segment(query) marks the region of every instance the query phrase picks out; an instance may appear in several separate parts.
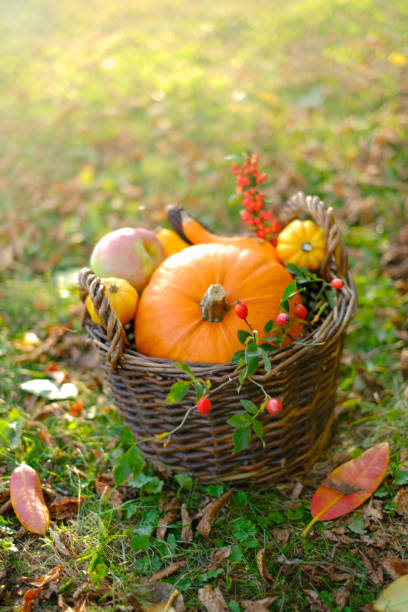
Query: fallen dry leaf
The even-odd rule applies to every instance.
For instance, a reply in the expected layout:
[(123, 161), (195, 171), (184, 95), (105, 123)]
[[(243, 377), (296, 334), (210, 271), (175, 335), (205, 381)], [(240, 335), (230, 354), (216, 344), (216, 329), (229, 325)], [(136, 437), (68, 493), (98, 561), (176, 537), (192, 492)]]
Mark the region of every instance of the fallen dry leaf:
[(73, 553), (67, 548), (66, 544), (68, 543), (64, 537), (66, 534), (55, 532), (51, 535), (53, 535), (54, 541), (54, 545), (57, 551), (58, 552), (62, 555), (66, 557), (72, 558), (73, 557)]
[(198, 590), (198, 597), (201, 602), (208, 612), (228, 612), (228, 607), (220, 590), (217, 586), (214, 590), (211, 585), (208, 584)]
[(5, 514), (12, 508), (12, 504), (10, 499), (9, 499), (3, 503), (0, 507), (0, 516), (4, 515)]
[(40, 579), (31, 580), (30, 583), (34, 588), (27, 590), (23, 597), (23, 605), (22, 612), (31, 612), (33, 603), (38, 599), (42, 592), (44, 587), (49, 584), (53, 582), (58, 582), (60, 574), (64, 566), (62, 565), (58, 565), (47, 573), (39, 578)]
[(160, 569), (145, 580), (142, 581), (147, 583), (159, 581), (162, 579), (167, 577), (175, 573), (180, 569), (184, 568), (188, 562), (185, 561), (177, 561), (164, 568)]
[(265, 548), (261, 548), (258, 552), (257, 551), (256, 558), (258, 570), (261, 576), (264, 580), (268, 582), (272, 582), (274, 580), (267, 568), (265, 562)]
[(190, 542), (193, 540), (192, 519), (187, 510), (186, 504), (182, 504), (181, 509), (182, 528), (181, 537), (181, 542)]
[(177, 497), (173, 497), (169, 502), (165, 510), (165, 514), (158, 522), (156, 534), (156, 538), (163, 540), (165, 537), (168, 526), (174, 523), (178, 515), (180, 502)]
[(216, 568), (227, 558), (228, 558), (231, 552), (231, 547), (224, 547), (213, 551), (211, 555), (211, 563), (205, 567), (202, 571), (202, 573), (212, 570)]
[(42, 587), (38, 587), (34, 589), (30, 589), (24, 594), (23, 599), (23, 607), (21, 611), (22, 612), (31, 612), (34, 601), (39, 597), (42, 591)]
[(374, 500), (372, 497), (369, 502), (365, 508), (363, 514), (365, 519), (373, 519), (379, 521), (383, 520), (383, 513), (382, 508), (383, 504), (381, 500)]
[(408, 515), (408, 490), (406, 489), (400, 489), (397, 493), (393, 500), (393, 501), (396, 505), (396, 512), (401, 515)]
[(263, 599), (255, 601), (245, 600), (241, 601), (241, 604), (245, 611), (246, 612), (269, 612), (270, 606), (279, 596), (272, 596)]
[(350, 596), (350, 592), (351, 588), (354, 578), (353, 576), (348, 576), (343, 586), (338, 589), (335, 596), (336, 609), (338, 612), (342, 612), (346, 605), (348, 601)]
[(284, 545), (288, 542), (290, 535), (290, 530), (286, 528), (280, 529), (281, 528), (276, 528), (271, 531), (271, 535), (278, 545), (282, 547)]
[(408, 560), (404, 560), (392, 555), (389, 555), (381, 561), (384, 568), (389, 574), (395, 580), (405, 575), (408, 575)]
[(48, 506), (50, 517), (56, 520), (64, 520), (70, 518), (74, 518), (77, 516), (79, 507), (83, 502), (83, 497), (79, 498), (65, 498), (58, 500), (54, 502)]
[(375, 569), (371, 560), (362, 552), (360, 552), (362, 559), (363, 564), (366, 569), (369, 576), (371, 580), (374, 584), (378, 586), (382, 586), (384, 581), (383, 576), (383, 572), (381, 564)]
[(212, 524), (213, 521), (218, 514), (221, 509), (225, 504), (233, 492), (233, 488), (224, 494), (219, 498), (212, 501), (205, 507), (202, 518), (197, 526), (197, 530), (203, 537), (207, 538), (211, 530)]

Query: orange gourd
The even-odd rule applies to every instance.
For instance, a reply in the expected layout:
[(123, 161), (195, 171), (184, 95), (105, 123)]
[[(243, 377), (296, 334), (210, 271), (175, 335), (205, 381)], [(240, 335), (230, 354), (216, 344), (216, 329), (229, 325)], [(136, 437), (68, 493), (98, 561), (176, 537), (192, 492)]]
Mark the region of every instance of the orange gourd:
[[(242, 249), (232, 245), (203, 244), (189, 247), (165, 260), (154, 272), (140, 299), (135, 321), (135, 334), (137, 350), (145, 355), (187, 362), (218, 363), (229, 362), (234, 352), (242, 348), (237, 336), (238, 329), (248, 329), (244, 321), (235, 314), (233, 306), (239, 299), (248, 306), (248, 321), (259, 333), (259, 341), (263, 341), (265, 324), (279, 313), (281, 300), (285, 287), (292, 281), (292, 276), (282, 265), (272, 261), (253, 249)], [(298, 336), (303, 330), (301, 323), (295, 323), (290, 330), (292, 336)], [(292, 298), (291, 307), (295, 304)]]
[(275, 248), (270, 242), (254, 236), (228, 236), (216, 234), (207, 228), (194, 217), (190, 215), (178, 205), (169, 205), (167, 208), (168, 219), (175, 229), (193, 244), (210, 243), (223, 244), (236, 246), (242, 249), (249, 248), (256, 251), (274, 261), (280, 262), (280, 259)]

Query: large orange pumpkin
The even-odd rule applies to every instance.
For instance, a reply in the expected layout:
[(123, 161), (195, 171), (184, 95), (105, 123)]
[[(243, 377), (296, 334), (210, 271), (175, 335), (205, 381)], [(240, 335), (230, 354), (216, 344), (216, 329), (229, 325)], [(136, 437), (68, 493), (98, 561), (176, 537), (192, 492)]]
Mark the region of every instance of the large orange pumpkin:
[[(263, 338), (265, 324), (279, 313), (281, 299), (285, 288), (293, 278), (283, 266), (250, 249), (241, 249), (233, 245), (199, 244), (185, 249), (169, 257), (155, 270), (149, 283), (141, 295), (135, 321), (136, 349), (145, 355), (187, 362), (220, 363), (229, 362), (234, 352), (242, 348), (237, 336), (238, 329), (248, 329), (244, 321), (238, 318), (233, 307), (238, 300), (245, 302), (248, 308), (247, 319), (254, 329), (258, 329), (260, 342)], [(290, 330), (291, 336), (298, 336), (303, 329), (301, 324), (294, 324)]]

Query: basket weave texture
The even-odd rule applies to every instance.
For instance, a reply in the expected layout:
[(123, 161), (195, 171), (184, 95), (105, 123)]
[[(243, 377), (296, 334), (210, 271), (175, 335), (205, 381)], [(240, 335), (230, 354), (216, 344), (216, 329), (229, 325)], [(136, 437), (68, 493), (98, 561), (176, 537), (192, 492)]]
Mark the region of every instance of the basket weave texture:
[(254, 437), (245, 451), (233, 454), (232, 427), (226, 423), (232, 415), (242, 411), (241, 399), (251, 400), (258, 406), (264, 399), (263, 391), (256, 385), (247, 380), (237, 395), (238, 377), (233, 364), (188, 364), (196, 376), (211, 380), (211, 399), (213, 407), (210, 413), (204, 416), (193, 410), (181, 429), (173, 434), (167, 448), (155, 440), (144, 440), (177, 427), (182, 421), (187, 409), (195, 403), (194, 389), (180, 402), (169, 404), (165, 400), (174, 382), (187, 378), (173, 361), (145, 356), (129, 345), (123, 328), (110, 306), (99, 278), (87, 267), (79, 273), (79, 288), (82, 301), (89, 294), (103, 326), (93, 324), (84, 310), (83, 324), (98, 352), (105, 384), (125, 422), (129, 427), (147, 459), (173, 472), (188, 472), (204, 484), (219, 482), (254, 482), (260, 488), (307, 473), (328, 441), (333, 420), (338, 373), (346, 328), (355, 313), (357, 295), (353, 280), (348, 270), (348, 260), (331, 208), (326, 207), (318, 198), (299, 193), (288, 202), (281, 217), (284, 223), (303, 215), (310, 217), (324, 229), (327, 252), (318, 274), (327, 281), (338, 275), (345, 280), (343, 289), (337, 293), (337, 303), (318, 327), (301, 338), (303, 345), (292, 344), (270, 355), (272, 369), (267, 374), (261, 365), (252, 378), (263, 386), (268, 395), (280, 398), (284, 408), (280, 416), (273, 419), (266, 411), (258, 417), (263, 424), (264, 447), (259, 439)]

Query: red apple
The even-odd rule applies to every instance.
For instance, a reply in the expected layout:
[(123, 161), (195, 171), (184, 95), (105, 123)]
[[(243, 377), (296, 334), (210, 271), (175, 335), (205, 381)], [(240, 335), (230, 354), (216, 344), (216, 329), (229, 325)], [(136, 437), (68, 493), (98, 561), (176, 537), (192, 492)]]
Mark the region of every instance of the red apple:
[(112, 231), (101, 238), (94, 247), (90, 260), (90, 265), (93, 271), (100, 277), (116, 277), (125, 279), (139, 292), (147, 285), (153, 272), (164, 259), (165, 255), (164, 247), (153, 231), (143, 228), (134, 228), (126, 227)]

